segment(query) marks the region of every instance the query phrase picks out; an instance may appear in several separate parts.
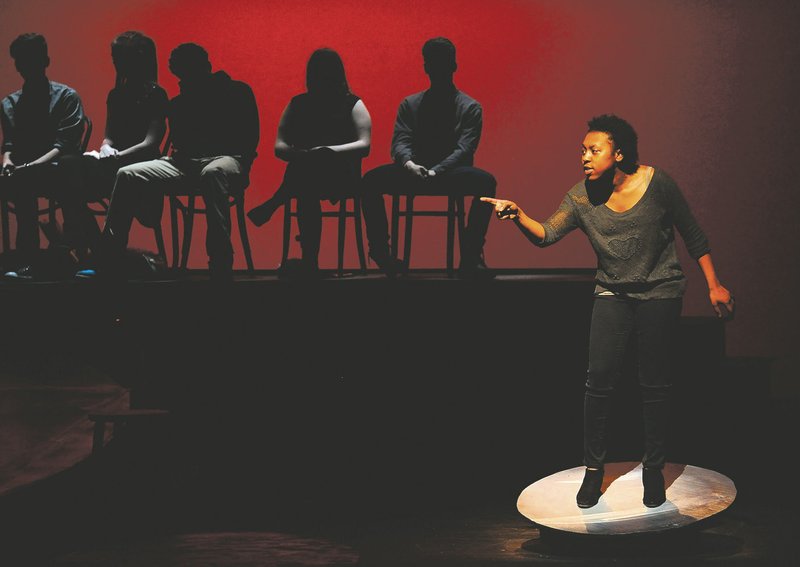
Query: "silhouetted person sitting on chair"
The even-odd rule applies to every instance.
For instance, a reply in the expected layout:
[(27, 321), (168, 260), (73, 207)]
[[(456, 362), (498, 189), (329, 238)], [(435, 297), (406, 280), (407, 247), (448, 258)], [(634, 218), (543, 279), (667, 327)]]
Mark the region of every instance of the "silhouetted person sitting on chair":
[(165, 90), (157, 84), (156, 46), (152, 39), (137, 31), (126, 31), (115, 38), (111, 44), (111, 54), (116, 73), (115, 85), (108, 95), (104, 138), (99, 149), (86, 152), (75, 170), (72, 185), (59, 197), (64, 218), (65, 240), (74, 250), (82, 263), (86, 261), (89, 249), (97, 248), (101, 232), (94, 215), (86, 203), (110, 196), (119, 169), (126, 165), (158, 158), (161, 152), (160, 145), (165, 133), (168, 98)]
[(267, 222), (276, 209), (293, 196), (298, 199), (298, 218), (304, 275), (317, 274), (322, 220), (320, 199), (327, 198), (333, 202), (352, 195), (360, 190), (362, 158), (369, 154), (371, 139), (371, 119), (366, 107), (357, 95), (350, 92), (342, 60), (334, 50), (323, 48), (315, 51), (308, 60), (306, 74), (307, 92), (293, 97), (281, 116), (275, 146), (275, 153), (278, 158), (288, 162), (282, 184), (271, 198), (248, 213), (249, 218), (258, 226)]
[(246, 83), (232, 80), (223, 70), (212, 73), (207, 52), (201, 46), (185, 42), (172, 51), (169, 61), (170, 71), (180, 79), (180, 94), (170, 101), (168, 115), (173, 151), (171, 156), (122, 167), (117, 174), (104, 231), (106, 269), (113, 271), (127, 245), (129, 231), (134, 217), (158, 218), (163, 206), (163, 195), (183, 183), (193, 183), (204, 200), (207, 220), (206, 248), (212, 280), (226, 281), (232, 278), (233, 250), (230, 237), (230, 197), (246, 189), (259, 138), (258, 110), (252, 90)]
[(480, 138), (482, 126), (482, 109), (479, 103), (455, 87), (452, 77), (457, 68), (455, 47), (449, 39), (439, 37), (428, 40), (423, 47), (424, 68), (430, 80), (430, 89), (405, 98), (400, 105), (394, 129), (391, 152), (394, 163), (371, 170), (364, 177), (364, 193), (362, 200), (371, 256), (379, 265), (390, 260), (388, 226), (382, 195), (403, 192), (431, 195), (465, 194), (476, 196), (470, 208), (468, 224), (461, 248), (460, 277), (490, 277), (494, 274), (488, 270), (483, 259), (483, 248), (492, 210), (477, 198), (486, 193), (494, 195), (497, 183), (491, 174), (472, 165)]
[(17, 223), (16, 244), (21, 267), (15, 271), (6, 273), (7, 277), (22, 280), (34, 279), (36, 269), (30, 265), (39, 248), (38, 199), (44, 191), (61, 183), (63, 169), (57, 165), (64, 156), (77, 154), (80, 150), (84, 113), (80, 98), (73, 88), (49, 80), (45, 73), (50, 61), (45, 38), (41, 34), (27, 33), (17, 37), (10, 45), (10, 53), (16, 68), (24, 80), (23, 88), (2, 99), (2, 112), (0, 116), (3, 134), (3, 153), (1, 190), (3, 197), (14, 203)]

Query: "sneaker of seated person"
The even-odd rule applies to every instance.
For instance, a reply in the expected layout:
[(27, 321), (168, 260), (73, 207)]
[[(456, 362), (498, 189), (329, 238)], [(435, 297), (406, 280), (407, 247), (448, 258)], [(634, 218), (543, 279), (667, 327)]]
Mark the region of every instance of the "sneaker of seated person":
[(126, 280), (126, 273), (122, 265), (118, 263), (110, 263), (108, 264), (100, 264), (94, 267), (81, 269), (73, 273), (74, 279), (85, 281), (107, 281), (120, 282)]
[(395, 277), (404, 271), (404, 267), (402, 262), (393, 256), (388, 251), (380, 251), (370, 250), (369, 256), (387, 277), (391, 279)]
[(309, 281), (322, 279), (323, 275), (318, 266), (317, 262), (312, 260), (297, 258), (289, 258), (279, 266), (277, 273), (278, 278), (283, 280), (298, 281)]
[(468, 256), (462, 257), (458, 271), (458, 277), (461, 279), (484, 280), (493, 279), (497, 274), (487, 266), (484, 259), (483, 252), (476, 256)]
[(29, 265), (26, 265), (15, 270), (4, 273), (4, 278), (15, 281), (32, 281), (36, 280), (38, 275), (33, 267)]
[(51, 259), (47, 261), (41, 260), (33, 264), (23, 266), (15, 270), (3, 273), (6, 280), (20, 282), (43, 281), (60, 281), (69, 279), (73, 268), (72, 264), (54, 263)]
[(284, 203), (274, 197), (255, 207), (248, 212), (247, 215), (251, 222), (256, 226), (261, 226), (270, 220), (276, 210)]
[(96, 279), (98, 274), (97, 270), (93, 269), (84, 269), (77, 271), (74, 275), (75, 279), (87, 280), (91, 280)]

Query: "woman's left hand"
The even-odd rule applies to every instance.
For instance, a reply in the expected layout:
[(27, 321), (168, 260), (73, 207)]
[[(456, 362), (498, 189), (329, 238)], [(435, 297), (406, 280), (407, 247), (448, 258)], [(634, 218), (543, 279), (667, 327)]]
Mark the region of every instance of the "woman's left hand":
[(518, 205), (511, 201), (503, 199), (498, 199), (487, 197), (480, 197), (480, 200), (494, 206), (497, 218), (501, 220), (512, 220), (517, 219), (520, 215), (520, 209)]
[(727, 320), (733, 317), (735, 305), (734, 296), (721, 284), (713, 288), (710, 288), (709, 292), (709, 296), (712, 306), (719, 317)]

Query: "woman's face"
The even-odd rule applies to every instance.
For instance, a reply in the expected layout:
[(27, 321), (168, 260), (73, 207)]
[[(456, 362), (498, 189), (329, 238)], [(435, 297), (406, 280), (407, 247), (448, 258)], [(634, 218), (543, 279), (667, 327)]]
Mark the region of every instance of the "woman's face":
[(585, 175), (588, 180), (597, 180), (605, 174), (613, 170), (618, 163), (622, 161), (623, 157), (619, 150), (615, 148), (613, 143), (606, 132), (591, 131), (586, 134), (581, 147), (581, 161)]

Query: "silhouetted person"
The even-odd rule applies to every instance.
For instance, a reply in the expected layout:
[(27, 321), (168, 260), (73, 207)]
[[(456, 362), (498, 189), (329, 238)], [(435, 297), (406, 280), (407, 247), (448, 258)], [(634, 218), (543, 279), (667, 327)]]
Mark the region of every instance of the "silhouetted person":
[(590, 333), (586, 389), (584, 397), (584, 480), (576, 496), (577, 505), (582, 508), (593, 507), (600, 499), (606, 455), (606, 433), (613, 390), (621, 375), (626, 346), (632, 335), (637, 340), (638, 372), (643, 408), (645, 447), (643, 458), (643, 503), (650, 508), (665, 502), (665, 484), (662, 472), (665, 462), (671, 380), (671, 362), (675, 357), (675, 344), (686, 281), (676, 253), (674, 229), (678, 229), (691, 256), (696, 259), (708, 283), (710, 302), (720, 317), (724, 308), (733, 314), (734, 298), (716, 277), (707, 238), (695, 220), (678, 186), (662, 169), (638, 164), (638, 137), (630, 124), (615, 115), (604, 115), (591, 119), (582, 144), (581, 157), (585, 179), (570, 189), (556, 212), (543, 224), (529, 217), (513, 201), (485, 198), (486, 203), (494, 204), (499, 219), (511, 219), (533, 244), (542, 247), (553, 244), (578, 227), (586, 234), (597, 256), (598, 266)]
[(288, 162), (283, 181), (275, 195), (248, 213), (249, 218), (257, 225), (265, 223), (277, 208), (284, 204), (291, 196), (298, 199), (298, 220), (304, 272), (308, 275), (317, 273), (322, 221), (320, 200), (324, 197), (334, 201), (354, 194), (359, 188), (361, 177), (361, 161), (369, 152), (371, 140), (371, 119), (366, 107), (357, 95), (350, 92), (341, 58), (334, 50), (324, 48), (314, 51), (307, 63), (306, 78), (307, 91), (292, 98), (281, 116), (275, 146), (275, 153), (278, 158)]
[(473, 166), (474, 154), (477, 149), (482, 129), (482, 109), (479, 103), (455, 87), (452, 77), (457, 68), (455, 47), (449, 39), (439, 37), (428, 40), (422, 48), (425, 70), (430, 80), (430, 89), (405, 98), (399, 106), (394, 129), (391, 152), (394, 163), (371, 170), (364, 177), (364, 193), (362, 200), (371, 257), (380, 265), (390, 262), (388, 226), (382, 195), (403, 191), (412, 193), (449, 195), (456, 193), (476, 196), (471, 205), (461, 253), (459, 275), (463, 277), (492, 277), (483, 259), (483, 249), (492, 209), (477, 198), (481, 195), (495, 195), (496, 181), (491, 174)]
[(197, 188), (205, 203), (207, 222), (206, 246), (211, 277), (216, 280), (229, 280), (232, 275), (233, 251), (230, 238), (230, 220), (229, 197), (243, 191), (248, 184), (249, 174), (259, 139), (259, 123), (257, 107), (252, 90), (246, 83), (232, 80), (223, 70), (212, 73), (207, 52), (201, 46), (187, 42), (175, 48), (170, 55), (169, 64), (171, 72), (179, 78), (180, 93), (169, 102), (168, 118), (173, 149), (172, 156), (125, 166), (118, 171), (104, 230), (106, 269), (111, 269), (126, 247), (133, 217), (144, 214), (151, 218), (160, 214), (164, 194), (184, 183), (190, 183)]
[[(59, 196), (64, 218), (65, 239), (82, 261), (86, 260), (87, 250), (97, 247), (101, 233), (94, 216), (85, 204), (110, 196), (119, 169), (124, 166), (157, 158), (160, 154), (160, 144), (165, 134), (168, 98), (165, 90), (157, 84), (156, 46), (152, 39), (137, 31), (125, 31), (111, 42), (111, 54), (116, 73), (115, 86), (108, 94), (104, 139), (99, 149), (86, 152), (75, 169), (71, 185)], [(156, 223), (160, 220), (156, 218), (147, 219), (140, 216), (140, 221)]]
[(22, 89), (9, 95), (2, 100), (1, 118), (3, 135), (2, 193), (15, 205), (17, 226), (16, 247), (20, 255), (20, 268), (5, 275), (17, 279), (32, 279), (36, 270), (30, 266), (39, 247), (38, 198), (44, 189), (62, 183), (62, 169), (57, 165), (64, 156), (79, 154), (83, 125), (84, 111), (79, 97), (75, 90), (63, 84), (50, 81), (45, 74), (50, 62), (45, 38), (41, 34), (27, 33), (17, 37), (10, 45), (10, 53), (24, 82)]

